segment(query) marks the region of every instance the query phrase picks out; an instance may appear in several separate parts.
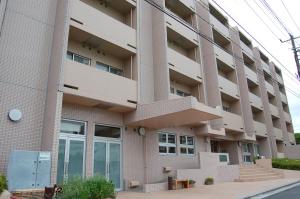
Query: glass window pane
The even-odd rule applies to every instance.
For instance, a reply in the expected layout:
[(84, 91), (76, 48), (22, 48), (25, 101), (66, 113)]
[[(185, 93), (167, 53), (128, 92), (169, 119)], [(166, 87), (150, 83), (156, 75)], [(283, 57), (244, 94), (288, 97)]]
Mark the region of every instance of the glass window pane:
[(179, 90), (177, 90), (176, 93), (179, 97), (180, 96), (184, 97), (184, 92), (183, 92)]
[(180, 136), (180, 144), (186, 144), (186, 136)]
[(106, 143), (102, 142), (95, 142), (94, 145), (94, 175), (100, 175), (106, 177)]
[(115, 127), (103, 126), (99, 125), (95, 125), (95, 131), (94, 135), (96, 136), (103, 137), (115, 138), (119, 138), (121, 137), (121, 133), (120, 128)]
[(174, 93), (175, 92), (173, 87), (170, 87), (170, 91), (173, 95)]
[(100, 62), (96, 62), (96, 68), (100, 70), (107, 71), (108, 73), (109, 69), (109, 66)]
[(184, 147), (185, 148), (181, 147), (180, 149), (180, 153), (183, 154), (187, 154), (187, 149)]
[(175, 135), (173, 134), (168, 134), (168, 143), (174, 143), (175, 145), (176, 142)]
[(188, 154), (194, 154), (194, 148), (188, 148)]
[(71, 140), (70, 143), (69, 154), (68, 173), (68, 178), (77, 177), (82, 177), (83, 173), (83, 169), (84, 153), (84, 141)]
[(117, 75), (122, 76), (123, 72), (121, 69), (113, 68), (115, 67), (110, 67), (110, 72)]
[(167, 147), (163, 146), (159, 146), (159, 153), (167, 153)]
[(65, 154), (66, 140), (62, 139), (60, 139), (59, 142), (58, 158), (57, 171), (57, 184), (62, 185), (64, 181), (65, 158)]
[(166, 135), (167, 134), (161, 133), (159, 135), (159, 142), (162, 143), (166, 143)]
[(72, 60), (73, 60), (73, 53), (72, 53), (69, 51), (67, 51), (67, 59)]
[(78, 135), (84, 135), (85, 125), (83, 122), (72, 121), (62, 120), (61, 123), (61, 133), (75, 134)]
[(176, 152), (176, 148), (174, 147), (168, 147), (168, 153), (173, 154), (177, 153)]
[(77, 61), (78, 62), (86, 65), (90, 65), (90, 59), (87, 58), (79, 55), (74, 54), (74, 61)]
[(192, 137), (187, 137), (187, 144), (190, 145), (194, 145), (194, 138)]
[(110, 150), (109, 173), (109, 178), (113, 183), (115, 186), (116, 189), (121, 188), (121, 175), (120, 170), (121, 172), (120, 161), (120, 144), (114, 143), (110, 143), (109, 145)]

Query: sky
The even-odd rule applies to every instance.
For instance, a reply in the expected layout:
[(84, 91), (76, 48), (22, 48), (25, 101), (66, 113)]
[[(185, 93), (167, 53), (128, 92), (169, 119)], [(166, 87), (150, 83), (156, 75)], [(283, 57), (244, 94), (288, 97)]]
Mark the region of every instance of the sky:
[[(241, 25), (253, 36), (274, 56), (288, 69), (286, 70), (266, 52), (261, 47), (261, 51), (268, 56), (270, 60), (274, 62), (282, 71), (284, 82), (286, 87), (286, 91), (294, 128), (294, 131), (300, 133), (300, 82), (293, 78), (290, 73), (295, 74), (297, 70), (293, 54), (291, 48), (291, 43), (282, 43), (279, 39), (284, 41), (290, 38), (287, 33), (263, 6), (259, 0), (214, 0), (223, 8)], [(284, 24), (287, 26), (289, 31), (293, 33), (294, 37), (300, 36), (300, 1), (298, 0), (266, 0), (271, 7)], [(295, 25), (284, 8), (283, 1), (288, 10), (296, 23)], [(242, 30), (241, 30), (247, 37), (253, 41), (253, 45), (260, 47), (256, 42)], [(288, 88), (298, 94), (299, 98), (295, 96), (288, 91)], [(237, 24), (228, 17), (231, 26), (237, 26)], [(300, 38), (296, 40), (300, 45)], [(264, 24), (260, 18), (266, 23)], [(263, 12), (261, 8), (265, 10)], [(253, 12), (257, 12), (257, 15)]]

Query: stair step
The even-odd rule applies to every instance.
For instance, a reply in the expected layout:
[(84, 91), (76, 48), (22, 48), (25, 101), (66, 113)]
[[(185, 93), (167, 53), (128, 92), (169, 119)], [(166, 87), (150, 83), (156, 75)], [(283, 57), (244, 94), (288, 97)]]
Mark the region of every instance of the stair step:
[(262, 177), (258, 178), (257, 176), (257, 178), (253, 177), (255, 178), (240, 179), (237, 179), (234, 181), (239, 182), (249, 182), (258, 181), (273, 180), (282, 178), (282, 177), (278, 175), (278, 176)]
[(271, 173), (262, 173), (256, 174), (258, 173), (250, 174), (249, 175), (247, 174), (248, 175), (243, 174), (240, 175), (240, 178), (247, 178), (251, 177), (249, 178), (254, 177), (261, 177), (276, 176), (280, 176), (276, 173), (275, 173), (269, 172)]
[(271, 172), (272, 174), (272, 171), (266, 170), (255, 170), (251, 171), (240, 171), (240, 174), (247, 174), (260, 173), (258, 174), (263, 173), (270, 173)]

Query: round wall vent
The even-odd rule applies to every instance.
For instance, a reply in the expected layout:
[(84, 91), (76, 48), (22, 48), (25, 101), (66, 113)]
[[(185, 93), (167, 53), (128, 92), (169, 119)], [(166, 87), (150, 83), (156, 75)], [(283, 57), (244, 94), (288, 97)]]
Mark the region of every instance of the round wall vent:
[(16, 122), (21, 120), (22, 116), (22, 112), (18, 109), (13, 109), (11, 110), (10, 110), (8, 115), (10, 120)]

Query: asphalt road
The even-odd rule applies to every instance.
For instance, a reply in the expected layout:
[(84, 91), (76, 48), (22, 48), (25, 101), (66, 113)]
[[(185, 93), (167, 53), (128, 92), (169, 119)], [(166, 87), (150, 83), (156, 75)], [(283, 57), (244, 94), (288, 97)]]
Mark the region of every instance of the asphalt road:
[(300, 186), (298, 186), (287, 190), (271, 196), (264, 198), (267, 199), (300, 199)]

